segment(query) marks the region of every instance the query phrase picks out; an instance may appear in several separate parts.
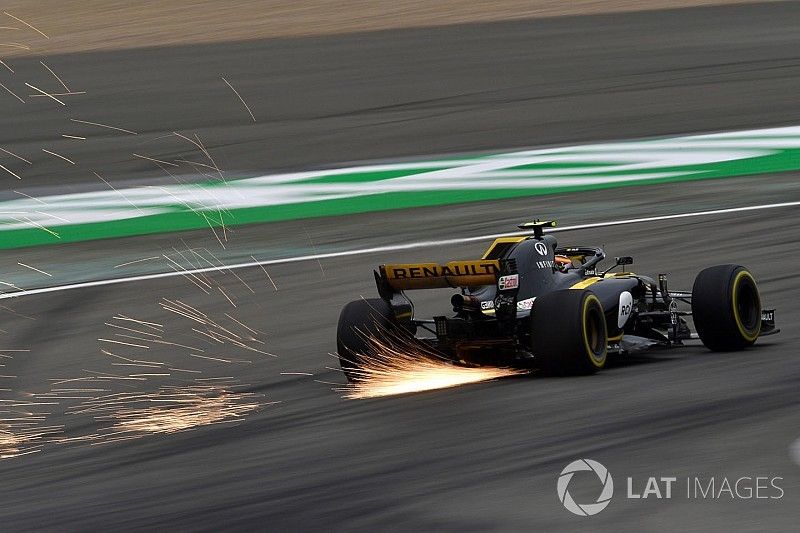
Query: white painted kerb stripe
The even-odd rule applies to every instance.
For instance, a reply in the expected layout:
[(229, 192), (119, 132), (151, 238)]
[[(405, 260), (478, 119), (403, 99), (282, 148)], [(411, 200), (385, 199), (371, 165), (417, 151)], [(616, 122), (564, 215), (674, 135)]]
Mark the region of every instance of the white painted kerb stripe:
[[(216, 272), (270, 265), (380, 253), (482, 241), (497, 238), (530, 234), (530, 231), (516, 232), (437, 240), (391, 245), (293, 257), (233, 264), (224, 266), (202, 268), (100, 280), (40, 288), (0, 294), (0, 300), (69, 290), (160, 279), (210, 272)], [(721, 215), (733, 213), (800, 206), (800, 201), (738, 207), (665, 215), (581, 224), (554, 228), (546, 231), (556, 232), (652, 222), (675, 219)]]

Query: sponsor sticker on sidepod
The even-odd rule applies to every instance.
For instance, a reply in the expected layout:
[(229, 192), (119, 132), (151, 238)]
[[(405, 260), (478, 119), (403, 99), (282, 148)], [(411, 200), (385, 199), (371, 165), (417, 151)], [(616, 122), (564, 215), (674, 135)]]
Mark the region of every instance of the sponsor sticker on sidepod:
[(620, 295), (619, 301), (618, 312), (618, 328), (623, 328), (631, 314), (632, 310), (633, 300), (631, 293), (627, 291), (623, 291)]
[(514, 289), (519, 287), (519, 274), (513, 274), (511, 275), (503, 276), (498, 279), (498, 289), (501, 290)]

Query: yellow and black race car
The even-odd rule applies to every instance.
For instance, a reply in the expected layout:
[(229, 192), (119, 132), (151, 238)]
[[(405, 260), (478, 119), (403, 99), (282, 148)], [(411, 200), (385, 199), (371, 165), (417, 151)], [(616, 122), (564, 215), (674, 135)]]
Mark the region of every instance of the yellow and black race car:
[[(555, 227), (555, 221), (537, 221), (519, 225), (533, 235), (495, 239), (481, 259), (446, 263), (384, 264), (374, 273), (380, 298), (355, 300), (346, 305), (339, 316), (337, 346), (342, 368), (350, 381), (360, 379), (362, 363), (375, 351), (392, 346), (441, 357), (458, 364), (538, 368), (557, 375), (586, 374), (605, 368), (608, 354), (622, 354), (653, 346), (673, 347), (682, 345), (685, 340), (699, 338), (705, 346), (714, 351), (741, 350), (753, 344), (759, 336), (777, 333), (773, 309), (763, 309), (755, 278), (745, 267), (730, 264), (713, 266), (699, 272), (691, 291), (670, 291), (664, 273), (655, 279), (624, 270), (634, 259), (619, 256), (611, 267), (601, 272), (597, 266), (606, 257), (602, 248), (578, 246), (559, 247), (555, 236), (543, 234), (546, 227)], [(452, 297), (453, 315), (416, 319), (406, 290), (449, 287), (461, 289)], [(692, 332), (685, 318), (691, 316), (696, 333)], [(623, 271), (611, 273), (618, 266)]]

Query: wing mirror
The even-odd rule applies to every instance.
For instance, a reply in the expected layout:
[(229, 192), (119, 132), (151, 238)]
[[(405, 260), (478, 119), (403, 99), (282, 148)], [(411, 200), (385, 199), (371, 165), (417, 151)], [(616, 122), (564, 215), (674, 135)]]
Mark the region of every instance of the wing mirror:
[(625, 272), (624, 266), (633, 264), (633, 257), (629, 256), (622, 256), (620, 257), (615, 257), (615, 264), (610, 267), (599, 275), (601, 277), (605, 276), (609, 271), (618, 266), (622, 266), (623, 267), (622, 271)]

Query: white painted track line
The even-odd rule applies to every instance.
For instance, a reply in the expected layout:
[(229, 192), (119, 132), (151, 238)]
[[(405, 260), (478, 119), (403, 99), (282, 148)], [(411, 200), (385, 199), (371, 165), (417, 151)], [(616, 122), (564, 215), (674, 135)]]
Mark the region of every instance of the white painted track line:
[[(106, 279), (10, 292), (0, 294), (0, 300), (78, 289), (175, 277), (201, 273), (215, 272), (271, 265), (381, 253), (490, 240), (497, 238), (530, 234), (530, 231), (516, 232), (469, 237), (416, 242), (309, 255), (233, 264), (222, 266), (157, 273), (135, 276)], [(546, 231), (557, 232), (643, 223), (677, 219), (711, 216), (800, 206), (800, 201), (766, 204), (664, 215), (590, 223), (554, 228)]]

